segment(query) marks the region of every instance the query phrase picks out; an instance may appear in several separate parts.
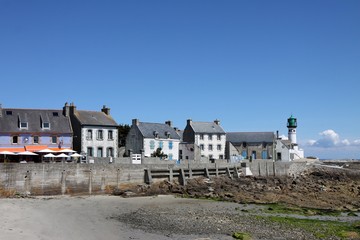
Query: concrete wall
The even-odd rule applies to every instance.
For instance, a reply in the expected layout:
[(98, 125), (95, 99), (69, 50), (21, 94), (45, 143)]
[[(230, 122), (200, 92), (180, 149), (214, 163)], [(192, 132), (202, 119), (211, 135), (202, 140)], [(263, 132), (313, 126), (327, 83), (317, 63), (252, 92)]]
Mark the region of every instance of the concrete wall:
[[(119, 187), (125, 189), (127, 184), (143, 184), (145, 179), (145, 169), (177, 169), (181, 168), (186, 169), (198, 169), (222, 167), (232, 167), (236, 166), (240, 168), (240, 163), (234, 164), (230, 164), (225, 161), (216, 161), (216, 163), (204, 163), (193, 161), (185, 161), (180, 164), (169, 161), (162, 161), (152, 158), (146, 159), (149, 164), (145, 164), (137, 165), (125, 163), (125, 161), (130, 162), (130, 158), (115, 159), (115, 161), (123, 160), (123, 163), (111, 163), (98, 161), (93, 164), (57, 163), (33, 164), (21, 164), (17, 163), (11, 164), (0, 164), (0, 191), (16, 192), (22, 194), (42, 195), (77, 194), (98, 194), (111, 193), (114, 188)], [(247, 163), (254, 176), (275, 176), (290, 175), (295, 176), (309, 167), (304, 163), (290, 163), (266, 161), (261, 160)]]

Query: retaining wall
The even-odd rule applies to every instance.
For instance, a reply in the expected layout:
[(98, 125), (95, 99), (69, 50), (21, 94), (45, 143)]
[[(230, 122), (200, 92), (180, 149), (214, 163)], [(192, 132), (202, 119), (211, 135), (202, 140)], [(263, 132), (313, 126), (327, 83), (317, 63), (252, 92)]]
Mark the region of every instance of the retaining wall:
[[(225, 162), (211, 163), (200, 163), (192, 161), (186, 162), (179, 164), (172, 163), (164, 164), (143, 164), (139, 165), (127, 164), (110, 164), (106, 162), (97, 161), (97, 163), (93, 164), (59, 163), (36, 163), (31, 164), (7, 163), (0, 164), (0, 190), (5, 191), (13, 191), (21, 194), (44, 195), (75, 194), (96, 194), (111, 193), (115, 187), (126, 188), (126, 184), (143, 184), (145, 181), (145, 169), (196, 169), (228, 167), (230, 168), (236, 166), (240, 169), (240, 163), (236, 164), (229, 164)], [(254, 176), (273, 176), (275, 168), (275, 176), (292, 174), (300, 169), (301, 171), (305, 164), (297, 164), (266, 161), (255, 161), (247, 164)]]

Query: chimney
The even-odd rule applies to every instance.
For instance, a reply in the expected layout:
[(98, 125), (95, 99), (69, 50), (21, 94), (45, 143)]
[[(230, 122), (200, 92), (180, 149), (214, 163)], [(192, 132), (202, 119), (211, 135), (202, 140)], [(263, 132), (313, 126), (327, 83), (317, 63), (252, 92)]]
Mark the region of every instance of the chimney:
[(134, 125), (138, 126), (139, 124), (139, 119), (132, 119), (132, 125)]
[(192, 119), (188, 119), (187, 121), (187, 125), (191, 125), (192, 121)]
[(70, 111), (69, 111), (72, 116), (76, 111), (76, 107), (73, 102), (71, 103), (69, 109), (70, 107)]
[(171, 127), (172, 127), (172, 121), (168, 120), (170, 121), (166, 121), (165, 124), (166, 124)]
[(218, 125), (220, 125), (220, 120), (216, 119), (215, 121), (214, 119), (214, 123)]
[(70, 115), (70, 109), (68, 103), (66, 102), (63, 108), (63, 114), (65, 117), (69, 117)]
[(103, 108), (100, 110), (107, 115), (110, 115), (110, 108), (106, 107), (106, 105), (103, 105)]

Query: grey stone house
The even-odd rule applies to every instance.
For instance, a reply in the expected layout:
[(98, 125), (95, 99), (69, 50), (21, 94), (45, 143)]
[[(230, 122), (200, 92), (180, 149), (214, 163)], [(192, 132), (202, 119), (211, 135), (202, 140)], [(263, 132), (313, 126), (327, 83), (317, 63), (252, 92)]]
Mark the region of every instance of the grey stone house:
[(179, 150), (180, 136), (177, 131), (177, 130), (172, 127), (172, 121), (167, 121), (164, 123), (153, 123), (141, 122), (137, 119), (133, 119), (131, 128), (127, 136), (126, 143), (126, 154), (141, 154), (145, 157), (150, 157), (158, 149), (156, 148), (161, 148), (162, 152), (168, 156), (168, 160), (179, 160)]
[(110, 109), (105, 106), (99, 111), (93, 111), (77, 110), (73, 102), (70, 106), (66, 103), (63, 109), (65, 115), (70, 117), (74, 134), (74, 138), (73, 142), (74, 146), (74, 150), (87, 155), (88, 158), (95, 157), (118, 157), (118, 125), (114, 119), (110, 116)]
[(226, 145), (226, 158), (230, 160), (232, 156), (242, 156), (243, 158), (262, 159), (268, 159), (272, 158), (274, 150), (275, 134), (272, 132), (227, 132)]
[(183, 133), (183, 141), (181, 150), (182, 159), (199, 160), (197, 156), (205, 157), (209, 159), (225, 159), (225, 152), (226, 134), (220, 125), (220, 121), (216, 120), (213, 122), (194, 122), (190, 119), (189, 119)]

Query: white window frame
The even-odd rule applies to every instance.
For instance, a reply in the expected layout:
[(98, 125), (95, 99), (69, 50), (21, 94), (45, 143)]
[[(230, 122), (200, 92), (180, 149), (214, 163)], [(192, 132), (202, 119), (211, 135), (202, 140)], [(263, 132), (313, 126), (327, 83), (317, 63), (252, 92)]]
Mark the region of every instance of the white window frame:
[[(28, 129), (28, 122), (20, 122), (20, 129)], [(25, 124), (27, 126), (22, 126), (22, 124)]]
[(114, 140), (114, 137), (113, 130), (108, 130), (108, 140)]
[(98, 131), (97, 129), (97, 140), (103, 140), (103, 136), (104, 138), (103, 134), (103, 130), (99, 129)]
[[(45, 129), (50, 129), (50, 122), (43, 122), (42, 124), (42, 128)], [(45, 124), (48, 124), (48, 127), (45, 127)]]

